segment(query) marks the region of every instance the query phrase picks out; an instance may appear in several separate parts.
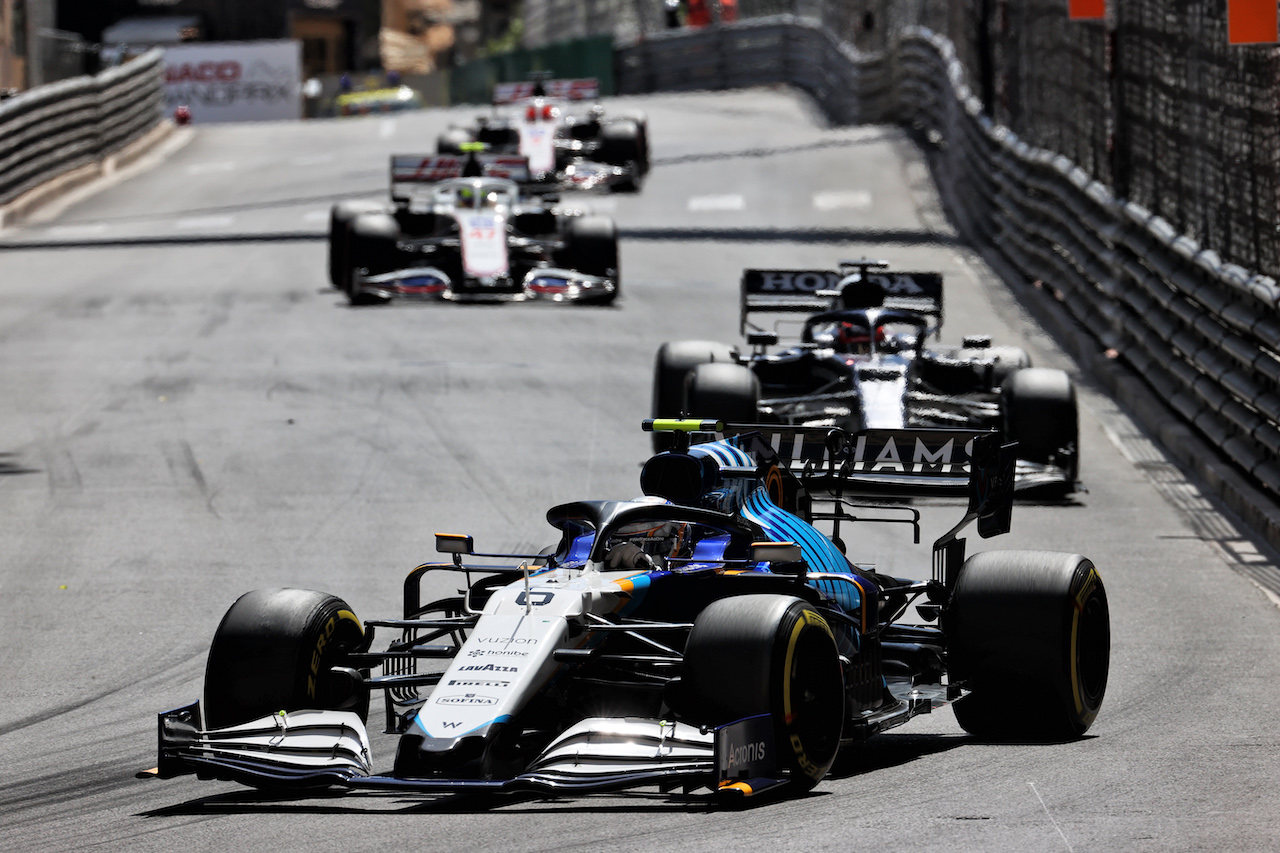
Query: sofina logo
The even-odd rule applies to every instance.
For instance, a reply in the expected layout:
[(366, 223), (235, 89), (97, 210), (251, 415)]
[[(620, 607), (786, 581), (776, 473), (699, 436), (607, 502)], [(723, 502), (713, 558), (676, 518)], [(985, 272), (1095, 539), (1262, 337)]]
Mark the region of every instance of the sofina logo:
[(483, 696), (475, 694), (462, 694), (439, 697), (435, 700), (435, 704), (449, 706), (488, 706), (497, 704), (498, 700), (492, 697)]

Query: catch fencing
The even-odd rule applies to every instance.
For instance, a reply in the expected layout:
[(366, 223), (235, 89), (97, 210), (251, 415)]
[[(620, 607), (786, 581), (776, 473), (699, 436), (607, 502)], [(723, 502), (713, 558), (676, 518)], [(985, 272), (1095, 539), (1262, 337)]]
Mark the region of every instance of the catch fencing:
[[(1243, 96), (1219, 78), (1224, 108), (1183, 92), (1176, 75), (1153, 72), (1144, 85), (1162, 95), (1136, 96), (1139, 71), (1113, 74), (1115, 41), (1130, 53), (1206, 3), (1182, 2), (1160, 22), (1144, 18), (1117, 36), (1108, 24), (1070, 30), (1063, 2), (1052, 3), (1063, 36), (1055, 60), (1029, 65), (1050, 12), (1048, 2), (784, 2), (739, 0), (739, 23), (696, 29), (654, 29), (618, 50), (617, 88), (621, 93), (730, 88), (781, 82), (803, 87), (839, 122), (896, 122), (913, 128), (928, 151), (940, 192), (957, 227), (1015, 287), (1043, 283), (1102, 349), (1113, 351), (1210, 443), (1274, 497), (1280, 493), (1280, 286), (1268, 275), (1277, 222), (1272, 139), (1276, 86), (1261, 87), (1275, 62), (1272, 50), (1223, 60), (1217, 70), (1236, 68), (1255, 88)], [(1221, 126), (1192, 141), (1194, 117), (1213, 109), (1233, 111), (1253, 136)], [(1191, 204), (1222, 205), (1200, 231), (1188, 228)], [(1016, 46), (1011, 33), (1016, 10), (1029, 23)], [(1027, 73), (1013, 74), (1010, 53), (1015, 47)], [(1116, 101), (1130, 127), (1119, 141)], [(758, 17), (756, 13), (784, 8), (807, 13)], [(1222, 163), (1214, 165), (1213, 138), (1223, 142)], [(1052, 85), (1077, 93), (1055, 103)], [(1086, 96), (1099, 83), (1119, 95)], [(1168, 58), (1169, 68), (1187, 66), (1187, 58)], [(1001, 117), (1028, 128), (1022, 137)], [(1231, 203), (1242, 179), (1251, 187)], [(1218, 245), (1200, 240), (1221, 233)]]
[(157, 50), (93, 77), (76, 77), (33, 89), (0, 102), (0, 207), (13, 201), (25, 193), (64, 174), (105, 159), (154, 128), (161, 120), (164, 97), (164, 69), (162, 52)]

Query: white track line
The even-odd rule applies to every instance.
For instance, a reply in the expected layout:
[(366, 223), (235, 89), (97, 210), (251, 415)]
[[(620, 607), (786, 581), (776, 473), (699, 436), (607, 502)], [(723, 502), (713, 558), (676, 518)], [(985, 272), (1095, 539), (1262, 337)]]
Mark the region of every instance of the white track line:
[(210, 216), (188, 217), (179, 219), (174, 223), (174, 228), (186, 230), (220, 228), (227, 227), (234, 223), (236, 217), (228, 215), (212, 215)]
[(728, 194), (726, 195), (696, 196), (688, 198), (687, 209), (694, 212), (705, 211), (736, 211), (745, 209), (745, 202), (743, 196), (738, 194)]
[(821, 211), (827, 211), (844, 208), (861, 209), (869, 208), (872, 203), (872, 194), (866, 190), (842, 190), (840, 191), (827, 191), (816, 193), (812, 196), (813, 207)]

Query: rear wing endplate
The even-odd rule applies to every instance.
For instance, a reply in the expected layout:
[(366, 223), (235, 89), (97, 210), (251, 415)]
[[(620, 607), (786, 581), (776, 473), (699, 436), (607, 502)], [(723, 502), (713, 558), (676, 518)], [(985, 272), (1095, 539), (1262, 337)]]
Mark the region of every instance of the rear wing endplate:
[(751, 313), (814, 313), (867, 306), (855, 303), (860, 301), (858, 292), (874, 287), (880, 291), (883, 307), (909, 310), (936, 318), (935, 329), (941, 326), (943, 317), (942, 274), (934, 272), (911, 272), (863, 269), (852, 272), (847, 268), (843, 270), (748, 269), (743, 272), (740, 284), (740, 334), (745, 334)]

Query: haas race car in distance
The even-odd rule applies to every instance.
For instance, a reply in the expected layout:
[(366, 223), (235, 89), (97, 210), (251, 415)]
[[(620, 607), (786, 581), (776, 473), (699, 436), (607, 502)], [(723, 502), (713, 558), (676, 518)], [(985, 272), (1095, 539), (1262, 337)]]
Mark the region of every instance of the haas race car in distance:
[[(663, 343), (656, 356), (652, 405), (653, 417), (687, 416), (743, 421), (759, 420), (801, 426), (834, 426), (844, 429), (922, 427), (994, 429), (1018, 444), (1017, 488), (1064, 494), (1076, 490), (1078, 474), (1077, 401), (1073, 383), (1064, 371), (1031, 367), (1029, 355), (1020, 347), (992, 346), (989, 336), (967, 336), (960, 347), (926, 343), (937, 336), (943, 321), (942, 278), (940, 273), (888, 271), (886, 262), (863, 260), (842, 263), (838, 270), (745, 270), (740, 283), (740, 323), (749, 351), (701, 340)], [(779, 328), (798, 328), (798, 338), (777, 349)], [(761, 313), (775, 316), (771, 331), (750, 320)], [(808, 314), (804, 321), (788, 320), (785, 314)], [(655, 449), (663, 449), (663, 437), (655, 435)]]
[(529, 172), (525, 158), (468, 151), (464, 156), (393, 155), (391, 159), (391, 205), (365, 201), (340, 202), (331, 209), (329, 240), (329, 267), (332, 286), (345, 291), (353, 304), (385, 302), (394, 299), (465, 301), (517, 301), (534, 300), (608, 305), (618, 297), (620, 285), (616, 226), (611, 219), (559, 204), (554, 193), (530, 194), (523, 187)]
[(553, 80), (542, 77), (531, 82), (501, 83), (494, 88), (492, 115), (478, 117), (473, 128), (452, 127), (439, 137), (436, 150), (441, 154), (458, 154), (467, 142), (482, 142), (495, 152), (528, 157), (533, 179), (566, 190), (604, 190), (635, 193), (649, 169), (647, 122), (641, 113), (608, 118), (599, 101), (599, 82), (593, 78)]
[[(1104, 586), (1092, 562), (1078, 554), (992, 550), (967, 557), (960, 531), (974, 519), (983, 538), (1008, 531), (1013, 455), (994, 433), (958, 430), (830, 430), (674, 421), (648, 424), (675, 431), (677, 450), (656, 455), (643, 466), (641, 499), (563, 503), (547, 512), (560, 541), (537, 555), (481, 554), (465, 535), (437, 535), (437, 548), (453, 560), (419, 566), (406, 577), (401, 618), (360, 621), (342, 599), (319, 592), (286, 588), (251, 591), (234, 603), (215, 632), (208, 658), (203, 701), (159, 715), (159, 764), (141, 775), (166, 778), (189, 773), (266, 788), (337, 787), (400, 792), (516, 791), (587, 792), (646, 786), (739, 798), (774, 789), (806, 790), (825, 778), (841, 749), (856, 755), (858, 741), (952, 703), (960, 726), (981, 739), (1055, 742), (1079, 737), (1090, 727), (1103, 700), (1109, 668), (1109, 614)], [(855, 523), (887, 522), (921, 535), (918, 509), (868, 500), (878, 494), (968, 495), (965, 517), (937, 540), (926, 580), (888, 576), (845, 556), (840, 535)], [(367, 724), (371, 690), (385, 695), (385, 733), (398, 739), (390, 770), (374, 772)], [(465, 577), (465, 590), (435, 601), (422, 593), (447, 573)]]

